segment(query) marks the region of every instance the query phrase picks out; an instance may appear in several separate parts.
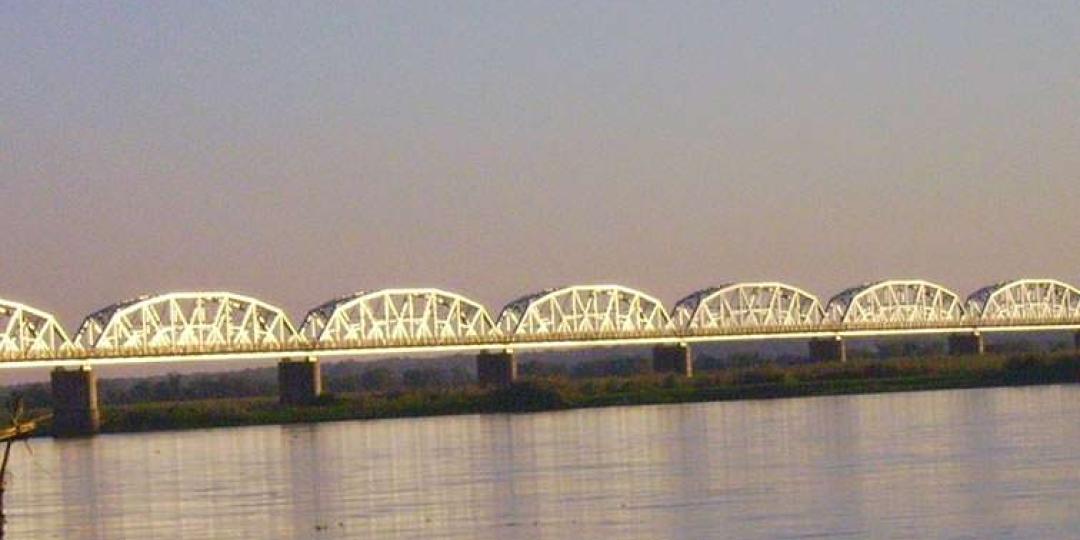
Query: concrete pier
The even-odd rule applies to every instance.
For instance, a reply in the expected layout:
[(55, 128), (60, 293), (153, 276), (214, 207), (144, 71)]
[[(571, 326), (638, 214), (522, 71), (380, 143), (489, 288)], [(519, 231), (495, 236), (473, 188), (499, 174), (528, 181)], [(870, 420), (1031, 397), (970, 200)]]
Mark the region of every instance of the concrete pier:
[(809, 353), (812, 360), (818, 362), (846, 362), (846, 345), (841, 337), (832, 338), (814, 339), (809, 342)]
[(985, 347), (983, 335), (976, 333), (970, 334), (953, 334), (948, 337), (948, 354), (953, 356), (970, 355), (980, 355), (985, 353)]
[(693, 361), (692, 352), (689, 346), (685, 343), (678, 343), (670, 345), (658, 345), (653, 348), (653, 371), (657, 373), (673, 373), (688, 377), (693, 377)]
[(508, 386), (517, 380), (517, 366), (516, 359), (512, 351), (507, 350), (502, 352), (481, 352), (477, 357), (477, 377), (480, 384), (486, 386)]
[(1080, 353), (1080, 331), (1079, 331), (1074, 334), (1074, 350), (1079, 353)]
[(52, 436), (61, 438), (87, 436), (97, 433), (100, 427), (96, 378), (96, 374), (89, 369), (80, 369), (68, 370), (58, 368), (51, 372), (51, 391), (53, 404)]
[(321, 370), (316, 357), (308, 357), (303, 359), (292, 359), (286, 358), (278, 363), (279, 402), (283, 405), (311, 405), (316, 403), (322, 392)]

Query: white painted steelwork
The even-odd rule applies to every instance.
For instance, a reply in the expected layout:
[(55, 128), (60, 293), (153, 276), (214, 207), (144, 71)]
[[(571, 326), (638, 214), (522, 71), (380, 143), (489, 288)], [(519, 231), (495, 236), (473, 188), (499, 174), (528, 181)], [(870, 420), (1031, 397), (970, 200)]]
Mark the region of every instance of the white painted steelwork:
[(462, 296), (437, 289), (392, 289), (351, 295), (328, 302), (310, 311), (299, 333), (281, 310), (249, 297), (221, 292), (172, 293), (118, 303), (86, 317), (73, 342), (51, 315), (14, 302), (0, 302), (0, 369), (184, 361), (352, 356), (548, 349), (786, 339), (863, 338), (887, 336), (1080, 330), (1080, 289), (1059, 281), (1022, 279), (985, 287), (968, 296), (968, 317), (952, 291), (922, 280), (886, 281), (848, 289), (831, 299), (823, 317), (819, 301), (804, 290), (778, 283), (745, 283), (701, 290), (679, 301), (670, 319), (659, 300), (641, 292), (616, 285), (573, 286), (525, 296), (507, 305), (496, 324), (483, 306)]
[(942, 286), (923, 280), (887, 280), (863, 285), (845, 290), (832, 298), (826, 309), (828, 321), (850, 325), (871, 325), (880, 326), (892, 324), (925, 325), (957, 323), (963, 319), (964, 313), (957, 294)]
[(1018, 279), (992, 285), (978, 290), (970, 295), (967, 300), (968, 312), (970, 316), (980, 321), (1008, 322), (1045, 321), (1080, 319), (1080, 290), (1061, 281), (1050, 279)]
[(807, 328), (820, 324), (824, 318), (824, 311), (817, 297), (799, 288), (776, 282), (760, 282), (756, 283), (732, 283), (700, 290), (685, 297), (676, 304), (671, 318), (676, 328), (692, 333), (737, 329), (778, 328)]
[(370, 292), (358, 292), (329, 301), (309, 311), (301, 327), (301, 333), (312, 343), (320, 347), (347, 347), (456, 344), (490, 341), (498, 336), (497, 328), (487, 309), (480, 304), (461, 295), (433, 288), (412, 288), (408, 289), (388, 289)]
[(47, 358), (69, 353), (72, 346), (69, 337), (51, 314), (16, 302), (0, 299), (0, 360), (8, 360), (28, 358)]
[[(629, 346), (644, 346), (665, 344), (761, 341), (766, 340), (799, 340), (829, 338), (855, 338), (922, 335), (943, 335), (972, 332), (973, 327), (968, 325), (935, 327), (888, 328), (838, 331), (831, 330), (733, 334), (729, 333), (697, 336), (659, 335), (651, 337), (552, 340), (540, 340), (481, 344), (389, 347), (343, 348), (314, 348), (299, 345), (295, 350), (257, 351), (223, 351), (219, 352), (131, 355), (86, 357), (85, 352), (76, 352), (51, 359), (20, 359), (16, 361), (0, 362), (0, 369), (19, 369), (187, 362), (214, 362), (240, 360), (262, 361), (279, 360), (284, 356), (301, 356), (323, 358), (420, 354), (427, 355), (489, 351), (517, 351)], [(1061, 331), (1080, 331), (1080, 321), (1067, 323), (977, 327), (980, 333), (1007, 333)]]
[(623, 336), (627, 338), (670, 333), (672, 329), (669, 317), (660, 301), (644, 293), (623, 286), (607, 284), (574, 286), (547, 290), (520, 298), (508, 304), (501, 312), (498, 325), (504, 335), (515, 340), (544, 339), (594, 339)]
[(140, 355), (171, 351), (177, 354), (229, 350), (283, 350), (294, 346), (304, 340), (281, 309), (250, 297), (224, 292), (180, 292), (151, 296), (144, 296), (107, 307), (85, 318), (74, 341), (93, 356), (129, 354)]

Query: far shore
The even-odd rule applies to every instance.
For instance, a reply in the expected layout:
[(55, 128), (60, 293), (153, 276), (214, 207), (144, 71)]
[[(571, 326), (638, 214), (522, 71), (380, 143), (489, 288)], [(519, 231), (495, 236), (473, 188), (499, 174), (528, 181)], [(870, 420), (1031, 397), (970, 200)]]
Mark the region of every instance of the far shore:
[[(1045, 353), (1007, 356), (936, 357), (781, 366), (769, 364), (755, 367), (726, 369), (700, 373), (691, 378), (669, 375), (645, 375), (575, 379), (556, 376), (529, 376), (505, 388), (485, 388), (475, 385), (437, 389), (330, 395), (324, 395), (317, 404), (309, 406), (282, 406), (272, 397), (209, 399), (193, 401), (152, 402), (122, 405), (103, 404), (101, 433), (118, 433), (315, 422), (466, 414), (534, 412), (596, 407), (760, 399), (1045, 384), (1080, 383), (1080, 353)], [(39, 433), (48, 434), (48, 425)]]

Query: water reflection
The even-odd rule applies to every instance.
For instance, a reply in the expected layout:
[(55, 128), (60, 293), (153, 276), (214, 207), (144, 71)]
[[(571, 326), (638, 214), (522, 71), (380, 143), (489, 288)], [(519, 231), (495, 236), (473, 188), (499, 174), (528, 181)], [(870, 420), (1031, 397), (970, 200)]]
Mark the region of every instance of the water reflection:
[(714, 537), (771, 538), (824, 536), (1072, 538), (1080, 528), (1080, 386), (1059, 386), (604, 409), (521, 415), (470, 416), (110, 436), (78, 441), (36, 441), (33, 459), (18, 458), (8, 497), (10, 538), (426, 538), (693, 538)]

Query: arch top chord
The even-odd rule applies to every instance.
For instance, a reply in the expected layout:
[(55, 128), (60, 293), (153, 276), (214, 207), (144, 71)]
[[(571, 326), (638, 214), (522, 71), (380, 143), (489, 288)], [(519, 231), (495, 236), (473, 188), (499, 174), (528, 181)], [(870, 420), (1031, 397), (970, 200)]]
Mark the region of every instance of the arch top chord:
[(392, 288), (351, 293), (323, 303), (308, 312), (301, 327), (301, 333), (314, 343), (323, 346), (342, 344), (358, 347), (369, 346), (473, 343), (493, 339), (497, 334), (497, 328), (487, 309), (483, 305), (460, 294), (432, 287), (416, 288)]
[(879, 324), (892, 323), (910, 325), (922, 325), (940, 323), (959, 323), (964, 317), (964, 311), (957, 294), (946, 287), (922, 279), (894, 279), (868, 283), (846, 289), (831, 298), (825, 309), (827, 318), (833, 322), (847, 324)]
[(524, 339), (557, 337), (561, 339), (588, 339), (602, 336), (607, 337), (655, 335), (670, 331), (672, 322), (662, 303), (654, 297), (638, 290), (615, 284), (594, 284), (590, 285), (575, 285), (550, 289), (523, 296), (507, 304), (501, 312), (497, 323), (504, 335)]
[(32, 359), (54, 357), (74, 350), (74, 346), (67, 333), (52, 314), (25, 304), (0, 298), (0, 360)]
[(1003, 322), (1007, 321), (1030, 322), (1045, 320), (1061, 320), (1080, 319), (1080, 289), (1060, 280), (1043, 278), (1039, 279), (1021, 278), (1001, 282), (978, 289), (967, 297), (968, 313), (976, 320)]
[(700, 331), (745, 328), (789, 327), (795, 326), (810, 327), (821, 323), (824, 318), (824, 310), (818, 298), (804, 289), (776, 281), (758, 282), (735, 282), (707, 288), (692, 293), (678, 302), (672, 312), (672, 318), (676, 327), (687, 331)]
[(77, 344), (92, 351), (168, 354), (173, 353), (219, 352), (232, 349), (241, 350), (256, 348), (285, 348), (299, 344), (304, 340), (282, 309), (253, 297), (224, 291), (193, 291), (145, 295), (113, 304), (89, 314), (81, 324), (75, 338)]

